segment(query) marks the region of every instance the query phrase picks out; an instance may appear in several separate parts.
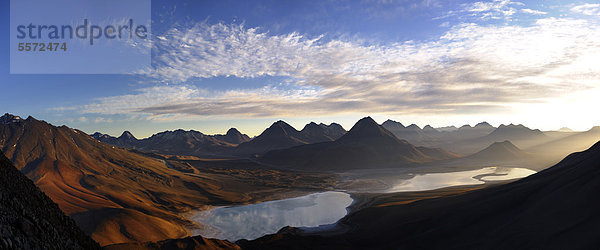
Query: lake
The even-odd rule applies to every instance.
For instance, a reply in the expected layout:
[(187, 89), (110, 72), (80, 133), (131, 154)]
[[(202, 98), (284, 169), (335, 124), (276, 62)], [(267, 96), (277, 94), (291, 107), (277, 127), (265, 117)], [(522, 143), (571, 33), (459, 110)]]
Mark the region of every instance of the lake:
[[(194, 235), (201, 235), (208, 238), (214, 238), (235, 241), (241, 239), (252, 240), (268, 234), (275, 233), (285, 226), (300, 227), (315, 227), (333, 224), (347, 214), (347, 207), (351, 205), (353, 200), (348, 193), (331, 191), (311, 194), (299, 197), (265, 202), (256, 204), (215, 208), (195, 214), (191, 219), (201, 224), (204, 228), (193, 231)], [(523, 168), (496, 167), (489, 167), (475, 170), (443, 173), (412, 174), (410, 178), (399, 181), (385, 192), (389, 193), (394, 192), (423, 191), (455, 186), (483, 184), (488, 181), (495, 181), (508, 180), (526, 177), (537, 172)]]
[(226, 207), (220, 207), (198, 213), (190, 219), (205, 225), (204, 229), (196, 230), (193, 234), (199, 234), (205, 237), (223, 239), (234, 241), (241, 239), (255, 239), (267, 234), (275, 233), (283, 227), (287, 226), (302, 227), (315, 227), (323, 225), (332, 224), (336, 222), (347, 214), (346, 208), (352, 204), (353, 200), (349, 194), (341, 192), (322, 192), (294, 198), (272, 201), (249, 205)]
[(499, 181), (523, 178), (535, 173), (537, 172), (535, 171), (523, 168), (497, 167), (488, 167), (476, 170), (441, 173), (418, 174), (409, 179), (401, 181), (385, 192), (391, 193), (396, 192), (423, 191), (436, 189), (454, 186), (473, 185), (483, 184), (487, 181)]

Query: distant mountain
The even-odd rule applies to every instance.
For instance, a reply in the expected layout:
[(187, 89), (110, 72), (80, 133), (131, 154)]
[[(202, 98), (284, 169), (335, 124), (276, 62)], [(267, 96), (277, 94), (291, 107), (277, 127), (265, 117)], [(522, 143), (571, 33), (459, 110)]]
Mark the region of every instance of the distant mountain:
[[(102, 245), (113, 243), (136, 241), (152, 241), (187, 236), (187, 229), (181, 226), (189, 222), (179, 214), (187, 209), (194, 209), (209, 204), (222, 204), (238, 198), (238, 194), (223, 191), (218, 180), (214, 180), (191, 176), (169, 168), (164, 161), (138, 154), (100, 142), (81, 131), (62, 126), (58, 127), (30, 117), (20, 122), (0, 125), (0, 148), (19, 170), (27, 176), (67, 214), (74, 218), (84, 231), (89, 234)], [(144, 227), (139, 226), (143, 221)]]
[(387, 119), (381, 126), (392, 133), (398, 138), (416, 143), (429, 139), (425, 132), (418, 126), (414, 124), (408, 125), (410, 126), (405, 127), (402, 123)]
[(300, 132), (301, 136), (300, 135), (301, 139), (307, 143), (314, 143), (330, 141), (337, 140), (346, 133), (342, 126), (336, 123), (333, 123), (329, 125), (322, 124), (318, 124), (311, 122), (304, 127)]
[(216, 138), (194, 130), (187, 131), (180, 129), (173, 131), (166, 131), (155, 134), (148, 138), (140, 140), (135, 148), (139, 150), (166, 154), (185, 155), (219, 154), (232, 148), (236, 145), (216, 139)]
[(127, 144), (134, 144), (138, 142), (139, 141), (132, 133), (128, 131), (124, 131), (120, 137), (118, 137), (119, 141), (121, 141)]
[(505, 161), (516, 160), (531, 156), (530, 154), (524, 151), (523, 151), (507, 140), (502, 142), (495, 142), (488, 147), (466, 158), (475, 159), (485, 161)]
[(248, 136), (240, 133), (237, 129), (232, 128), (224, 135), (206, 135), (200, 132), (192, 130), (188, 131), (182, 130), (166, 131), (155, 134), (148, 138), (139, 140), (128, 131), (124, 131), (122, 135), (118, 138), (97, 132), (90, 136), (104, 143), (119, 147), (135, 149), (148, 152), (153, 152), (166, 154), (187, 155), (194, 155), (199, 156), (213, 154), (226, 153), (238, 144), (251, 140)]
[(450, 149), (454, 152), (466, 155), (470, 155), (480, 151), (495, 142), (509, 141), (517, 146), (521, 148), (526, 148), (553, 139), (545, 135), (542, 131), (535, 129), (535, 130), (528, 128), (523, 125), (500, 125), (497, 129), (486, 122), (482, 122), (472, 127), (468, 125), (464, 125), (454, 132), (447, 132), (446, 135), (439, 140), (439, 144), (433, 144), (436, 146), (447, 150)]
[(536, 139), (541, 137), (545, 137), (544, 133), (537, 129), (531, 129), (521, 124), (518, 125), (510, 124), (508, 125), (501, 125), (488, 135), (487, 134), (486, 139), (497, 140), (517, 140)]
[(134, 148), (136, 147), (139, 140), (132, 135), (129, 131), (124, 131), (121, 136), (117, 137), (114, 137), (107, 134), (103, 134), (99, 132), (95, 132), (95, 133), (91, 135), (91, 137), (104, 143), (106, 143), (115, 146), (127, 148)]
[(235, 128), (230, 128), (225, 135), (214, 135), (213, 137), (218, 140), (221, 141), (236, 145), (246, 142), (250, 140), (249, 136), (240, 132)]
[(0, 124), (7, 124), (14, 123), (22, 121), (22, 119), (21, 117), (6, 113), (1, 117), (0, 118)]
[(441, 132), (431, 126), (429, 125), (427, 125), (423, 127), (422, 131), (426, 133), (438, 133)]
[(510, 124), (508, 125), (501, 125), (488, 135), (483, 137), (477, 140), (483, 143), (490, 143), (492, 142), (508, 140), (515, 144), (521, 146), (519, 147), (525, 148), (550, 140), (551, 138), (547, 136), (541, 131), (537, 129), (531, 129), (523, 125), (519, 124), (519, 125)]
[(298, 146), (286, 149), (270, 151), (258, 160), (262, 162), (276, 166), (316, 170), (332, 170), (385, 167), (393, 167), (415, 163), (421, 163), (453, 158), (457, 156), (439, 149), (418, 148), (403, 140), (396, 138), (392, 133), (376, 123), (372, 118), (367, 117), (358, 121), (351, 130), (336, 141), (325, 142)]
[(589, 130), (584, 132), (577, 132), (565, 137), (535, 146), (527, 149), (529, 151), (538, 153), (543, 154), (547, 157), (555, 161), (571, 153), (580, 151), (584, 150), (592, 145), (600, 139), (600, 126), (596, 126)]
[(495, 128), (486, 122), (481, 122), (475, 126), (465, 125), (458, 128), (453, 126), (436, 129), (429, 125), (427, 125), (421, 129), (417, 125), (413, 124), (407, 127), (398, 122), (390, 120), (388, 120), (381, 125), (387, 129), (400, 139), (404, 139), (414, 144), (423, 145), (444, 145), (445, 143), (452, 144), (459, 141), (463, 141), (484, 136), (492, 132)]
[(561, 132), (574, 132), (573, 130), (567, 127), (563, 127), (558, 130), (556, 131)]
[(439, 127), (435, 129), (439, 131), (442, 132), (450, 132), (458, 130), (459, 129), (455, 126), (447, 126), (443, 127)]
[(274, 123), (257, 137), (247, 142), (241, 144), (237, 147), (236, 152), (242, 154), (261, 154), (272, 150), (288, 148), (295, 146), (319, 142), (332, 141), (342, 136), (346, 132), (339, 124), (333, 123), (329, 125), (321, 124), (317, 125), (316, 123), (312, 122), (306, 125), (301, 132), (297, 130), (285, 122), (280, 120)]
[(496, 128), (490, 125), (489, 123), (485, 122), (481, 122), (472, 127), (469, 125), (465, 125), (460, 127), (452, 136), (456, 137), (461, 140), (466, 140), (479, 137), (485, 136), (493, 132)]
[(597, 191), (600, 186), (600, 141), (586, 151), (572, 154), (554, 166), (525, 178), (507, 184), (489, 187), (456, 195), (443, 196), (443, 192), (432, 191), (428, 194), (439, 194), (435, 198), (415, 201), (415, 195), (403, 193), (382, 195), (373, 200), (368, 207), (352, 213), (340, 220), (337, 224), (353, 229), (342, 233), (325, 235), (279, 234), (266, 236), (252, 241), (241, 241), (243, 248), (254, 249), (289, 248), (294, 247), (309, 249), (326, 246), (342, 246), (375, 249), (590, 249), (597, 248), (598, 242), (596, 235), (600, 230), (600, 202)]
[(391, 132), (392, 131), (401, 130), (406, 128), (402, 123), (392, 120), (389, 119), (380, 125), (382, 126), (386, 129)]
[[(0, 154), (0, 248), (5, 249), (100, 249), (99, 245), (81, 231), (73, 220), (65, 215), (56, 204), (36, 187), (33, 182), (17, 170), (1, 151)], [(2, 124), (7, 124), (3, 120)]]
[(302, 134), (294, 128), (285, 122), (280, 120), (274, 123), (257, 137), (247, 142), (240, 144), (236, 149), (237, 152), (242, 154), (263, 153), (272, 150), (291, 147), (299, 145), (306, 144), (306, 142), (302, 140)]

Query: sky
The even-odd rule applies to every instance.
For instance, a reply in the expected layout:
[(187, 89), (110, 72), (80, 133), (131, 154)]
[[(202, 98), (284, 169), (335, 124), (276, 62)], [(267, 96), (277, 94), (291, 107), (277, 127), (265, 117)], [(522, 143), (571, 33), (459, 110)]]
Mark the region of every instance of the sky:
[[(317, 1), (151, 1), (152, 33), (152, 66), (126, 74), (10, 74), (10, 36), (0, 37), (0, 112), (45, 120), (55, 125), (65, 125), (91, 133), (98, 131), (117, 136), (127, 129), (140, 139), (164, 130), (193, 129), (208, 134), (225, 133), (231, 126), (254, 137), (276, 120), (284, 120), (300, 130), (307, 122), (340, 123), (348, 130), (360, 117), (371, 116), (379, 123), (391, 118), (407, 125), (458, 126), (486, 121), (494, 125), (514, 123), (544, 130), (554, 130), (565, 126), (577, 130), (586, 130), (600, 123), (595, 110), (600, 104), (600, 4), (596, 1), (473, 1), (401, 0)], [(10, 33), (10, 1), (0, 1), (0, 24), (5, 35)]]

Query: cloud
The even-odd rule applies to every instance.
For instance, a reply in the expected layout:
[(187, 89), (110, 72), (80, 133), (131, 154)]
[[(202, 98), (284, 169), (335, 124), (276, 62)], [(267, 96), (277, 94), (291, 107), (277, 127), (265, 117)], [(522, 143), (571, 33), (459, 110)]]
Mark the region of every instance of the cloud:
[(546, 15), (547, 13), (547, 12), (536, 10), (524, 8), (524, 9), (519, 10), (524, 13), (538, 15)]
[(587, 4), (578, 5), (571, 8), (571, 11), (577, 13), (593, 16), (600, 16), (600, 4), (593, 4), (585, 3)]
[(272, 35), (257, 28), (247, 28), (242, 25), (210, 24), (201, 23), (188, 28), (172, 28), (158, 43), (158, 69), (148, 74), (165, 82), (187, 82), (195, 78), (209, 79), (219, 76), (244, 78), (278, 76), (287, 79), (280, 84), (272, 84), (261, 88), (218, 91), (199, 88), (191, 84), (158, 85), (139, 89), (131, 94), (101, 98), (78, 108), (80, 113), (109, 115), (120, 114), (148, 115), (148, 119), (183, 119), (212, 116), (250, 117), (314, 116), (348, 113), (423, 114), (428, 113), (461, 114), (476, 111), (480, 112), (509, 110), (516, 103), (541, 103), (555, 100), (565, 93), (594, 88), (600, 78), (600, 66), (595, 62), (600, 55), (600, 27), (594, 22), (573, 19), (543, 18), (528, 26), (463, 24), (454, 26), (439, 39), (420, 42), (414, 41), (386, 44), (365, 44), (357, 41), (328, 39), (324, 36), (309, 37), (296, 33)]
[(524, 8), (525, 4), (520, 2), (505, 0), (496, 0), (492, 1), (484, 1), (465, 4), (461, 4), (459, 9), (449, 11), (444, 15), (433, 19), (435, 20), (444, 19), (452, 17), (456, 17), (460, 20), (467, 21), (467, 20), (474, 21), (503, 20), (512, 20), (514, 15), (518, 12), (531, 15), (546, 15), (547, 12), (528, 8)]
[[(445, 19), (451, 17), (457, 17), (460, 19), (467, 20), (471, 19), (480, 20), (507, 19), (510, 19), (518, 10), (518, 8), (525, 5), (520, 2), (515, 2), (507, 0), (496, 0), (484, 2), (482, 1), (466, 4), (461, 4), (459, 9), (449, 11), (446, 15), (434, 18), (434, 20)], [(526, 10), (520, 10), (524, 13), (533, 14), (540, 14), (530, 12)]]

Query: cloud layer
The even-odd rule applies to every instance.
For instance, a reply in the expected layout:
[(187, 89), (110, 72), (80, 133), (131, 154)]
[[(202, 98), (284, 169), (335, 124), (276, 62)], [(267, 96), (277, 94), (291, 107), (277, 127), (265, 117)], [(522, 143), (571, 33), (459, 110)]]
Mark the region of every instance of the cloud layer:
[[(352, 113), (408, 114), (431, 112), (454, 114), (505, 110), (508, 104), (546, 102), (565, 93), (595, 88), (600, 77), (600, 66), (595, 62), (600, 56), (600, 29), (598, 22), (565, 18), (542, 18), (530, 25), (484, 25), (473, 23), (454, 25), (442, 36), (434, 40), (376, 44), (353, 40), (328, 39), (325, 35), (311, 37), (296, 33), (277, 35), (241, 25), (199, 23), (189, 27), (176, 27), (158, 37), (156, 44), (157, 69), (146, 72), (148, 76), (169, 84), (143, 88), (132, 94), (98, 99), (80, 109), (82, 113), (107, 114), (148, 114), (156, 119), (165, 116), (231, 116), (236, 117), (307, 116)], [(277, 76), (286, 78), (286, 82), (255, 89), (233, 89), (225, 91), (203, 89), (188, 83), (195, 78), (208, 79), (221, 76), (244, 78)], [(485, 18), (511, 15), (516, 11), (537, 15), (546, 14), (540, 11), (514, 8), (523, 4), (507, 1), (495, 1), (465, 6), (465, 10)], [(579, 8), (575, 7), (571, 11), (594, 14), (594, 5)]]

